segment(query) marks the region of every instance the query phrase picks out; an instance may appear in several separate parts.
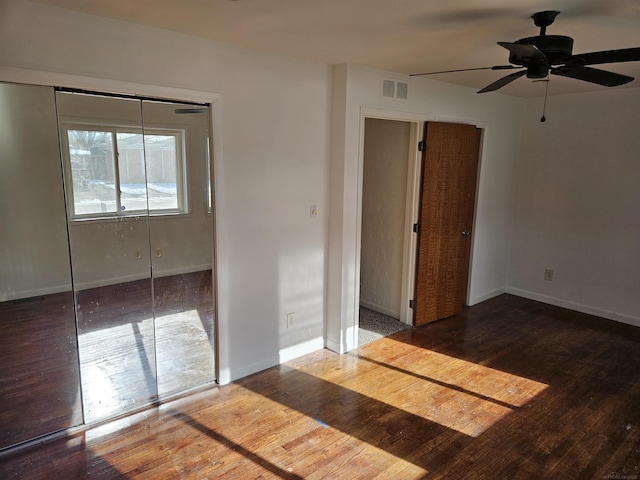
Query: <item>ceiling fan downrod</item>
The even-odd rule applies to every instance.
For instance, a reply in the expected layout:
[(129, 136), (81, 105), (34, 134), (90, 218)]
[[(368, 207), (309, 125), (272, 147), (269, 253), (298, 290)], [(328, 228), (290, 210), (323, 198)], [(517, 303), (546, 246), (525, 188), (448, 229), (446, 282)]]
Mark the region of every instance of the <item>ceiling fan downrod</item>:
[(546, 35), (546, 27), (550, 26), (554, 21), (556, 17), (561, 12), (557, 11), (544, 11), (540, 12), (537, 12), (530, 17), (534, 20), (534, 24), (540, 28), (540, 36)]

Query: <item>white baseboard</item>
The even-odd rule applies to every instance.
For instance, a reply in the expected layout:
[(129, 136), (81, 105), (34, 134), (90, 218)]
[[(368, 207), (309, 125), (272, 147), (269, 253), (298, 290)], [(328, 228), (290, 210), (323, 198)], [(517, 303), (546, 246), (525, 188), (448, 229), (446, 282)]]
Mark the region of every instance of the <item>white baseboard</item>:
[(180, 267), (161, 271), (159, 270), (154, 270), (154, 277), (164, 277), (183, 274), (194, 273), (203, 271), (212, 270), (212, 264), (204, 264), (202, 265), (196, 265), (184, 267)]
[(347, 352), (346, 346), (345, 346), (340, 343), (327, 339), (325, 339), (325, 348), (339, 354), (342, 354)]
[(107, 279), (103, 279), (95, 280), (87, 282), (79, 283), (75, 284), (77, 291), (82, 291), (94, 288), (104, 287), (106, 286), (113, 285), (147, 279), (150, 279), (149, 275), (145, 273), (146, 274), (140, 274), (130, 275)]
[[(0, 302), (18, 300), (26, 298), (41, 296), (65, 292), (73, 290), (71, 284), (65, 284), (33, 289), (10, 292), (0, 292)], [(145, 279), (150, 277), (146, 274), (136, 274), (122, 277), (106, 279), (102, 279), (76, 284), (77, 290), (84, 290)], [(161, 271), (155, 271), (154, 274), (157, 278), (183, 274), (194, 273), (213, 269), (209, 263), (204, 265), (197, 265), (177, 268)]]
[(304, 342), (300, 344), (285, 348), (280, 350), (279, 354), (249, 365), (234, 369), (229, 372), (229, 380), (234, 381), (267, 369), (295, 359), (307, 354), (320, 350), (324, 347), (324, 340), (319, 336), (318, 338)]
[(72, 288), (71, 284), (66, 284), (27, 290), (23, 290), (18, 292), (6, 292), (0, 293), (0, 302), (17, 300), (34, 297), (35, 297), (66, 292), (70, 292)]
[(602, 309), (592, 306), (570, 301), (525, 290), (510, 287), (506, 289), (507, 293), (552, 305), (607, 319), (616, 321), (634, 326), (640, 327), (640, 318), (634, 317), (628, 315)]
[(500, 295), (507, 292), (507, 288), (503, 287), (471, 298), (470, 297), (468, 305), (471, 306), (482, 302)]
[[(148, 272), (143, 273), (145, 274), (136, 274), (114, 278), (102, 279), (76, 284), (76, 288), (79, 290), (84, 290), (118, 284), (147, 279), (150, 278)], [(211, 265), (197, 265), (195, 266), (183, 267), (165, 270), (154, 270), (154, 277), (159, 278), (202, 271), (211, 270)]]
[(400, 312), (392, 310), (382, 306), (367, 301), (363, 299), (359, 299), (359, 304), (364, 307), (382, 314), (390, 316), (396, 319), (400, 319)]
[(290, 347), (282, 348), (279, 353), (279, 363), (284, 363), (314, 352), (324, 349), (324, 341), (322, 337), (319, 337)]
[(265, 370), (274, 366), (279, 365), (279, 356), (276, 355), (252, 364), (246, 365), (242, 367), (230, 369), (229, 374), (229, 381), (233, 382), (240, 379), (255, 373)]

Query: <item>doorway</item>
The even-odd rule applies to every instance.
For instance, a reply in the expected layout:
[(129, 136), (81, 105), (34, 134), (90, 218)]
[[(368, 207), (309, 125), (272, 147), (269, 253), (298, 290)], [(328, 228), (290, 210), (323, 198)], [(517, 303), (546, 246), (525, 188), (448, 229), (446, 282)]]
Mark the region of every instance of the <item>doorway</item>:
[[(438, 319), (454, 313), (442, 314), (441, 302), (446, 298), (449, 305), (458, 303), (459, 310), (467, 298), (473, 216), (481, 134), (481, 130), (472, 125), (436, 122), (422, 122), (383, 118), (365, 118), (364, 136), (360, 276), (360, 305), (412, 325), (425, 324), (423, 312), (416, 322), (415, 313), (420, 301), (423, 307), (432, 303)], [(458, 233), (464, 250), (462, 261), (458, 263), (455, 288), (448, 282), (443, 286), (455, 291), (455, 297), (441, 289), (429, 299), (425, 295), (425, 285), (433, 286), (433, 280), (420, 275), (420, 240), (426, 241), (430, 236), (423, 234), (434, 227), (427, 222), (431, 215), (420, 218), (426, 211), (421, 205), (421, 201), (429, 196), (422, 194), (424, 188), (442, 192), (441, 186), (450, 182), (436, 179), (434, 184), (425, 186), (423, 181), (422, 154), (419, 150), (419, 140), (429, 132), (429, 124), (440, 125), (471, 131), (471, 149), (475, 154), (471, 174), (461, 182), (452, 182), (457, 187), (464, 186), (467, 201), (465, 223)], [(436, 200), (445, 218), (452, 217), (448, 205), (449, 199), (444, 197)], [(430, 248), (434, 259), (446, 258), (449, 253)], [(456, 152), (458, 141), (453, 135), (444, 142), (453, 146), (450, 152)], [(452, 174), (445, 169), (439, 169), (438, 175)], [(443, 262), (443, 272), (451, 268)], [(422, 262), (427, 257), (423, 247)], [(437, 132), (433, 126), (430, 133)], [(460, 263), (464, 269), (460, 273)], [(429, 268), (433, 269), (433, 261)]]
[(402, 304), (405, 268), (405, 254), (407, 210), (408, 175), (414, 126), (412, 122), (377, 118), (365, 118), (364, 141), (360, 257), (359, 346), (408, 326), (402, 320), (403, 313)]

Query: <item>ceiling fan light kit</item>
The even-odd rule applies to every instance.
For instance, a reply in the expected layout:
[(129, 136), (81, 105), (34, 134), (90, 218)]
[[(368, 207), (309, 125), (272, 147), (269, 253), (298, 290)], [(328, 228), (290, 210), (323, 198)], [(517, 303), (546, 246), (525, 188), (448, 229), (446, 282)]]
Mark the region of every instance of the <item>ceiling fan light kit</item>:
[(620, 86), (634, 80), (633, 77), (590, 67), (590, 65), (636, 61), (640, 61), (640, 47), (585, 53), (577, 55), (573, 54), (573, 38), (561, 35), (547, 35), (546, 31), (560, 12), (555, 10), (537, 12), (532, 17), (535, 25), (541, 29), (539, 35), (523, 38), (514, 42), (498, 42), (498, 44), (509, 51), (509, 65), (502, 65), (487, 67), (424, 73), (411, 75), (416, 76), (476, 70), (495, 70), (520, 69), (516, 72), (507, 75), (481, 89), (477, 93), (484, 93), (497, 90), (523, 76), (536, 80), (545, 79), (551, 74), (575, 79), (608, 87)]

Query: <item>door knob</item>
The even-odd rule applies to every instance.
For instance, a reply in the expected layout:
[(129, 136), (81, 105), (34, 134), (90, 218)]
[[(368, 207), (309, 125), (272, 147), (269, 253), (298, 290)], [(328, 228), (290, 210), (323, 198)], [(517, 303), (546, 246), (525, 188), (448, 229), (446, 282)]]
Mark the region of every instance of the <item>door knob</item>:
[(471, 235), (471, 233), (467, 231), (463, 231), (462, 234), (463, 236), (470, 237)]

